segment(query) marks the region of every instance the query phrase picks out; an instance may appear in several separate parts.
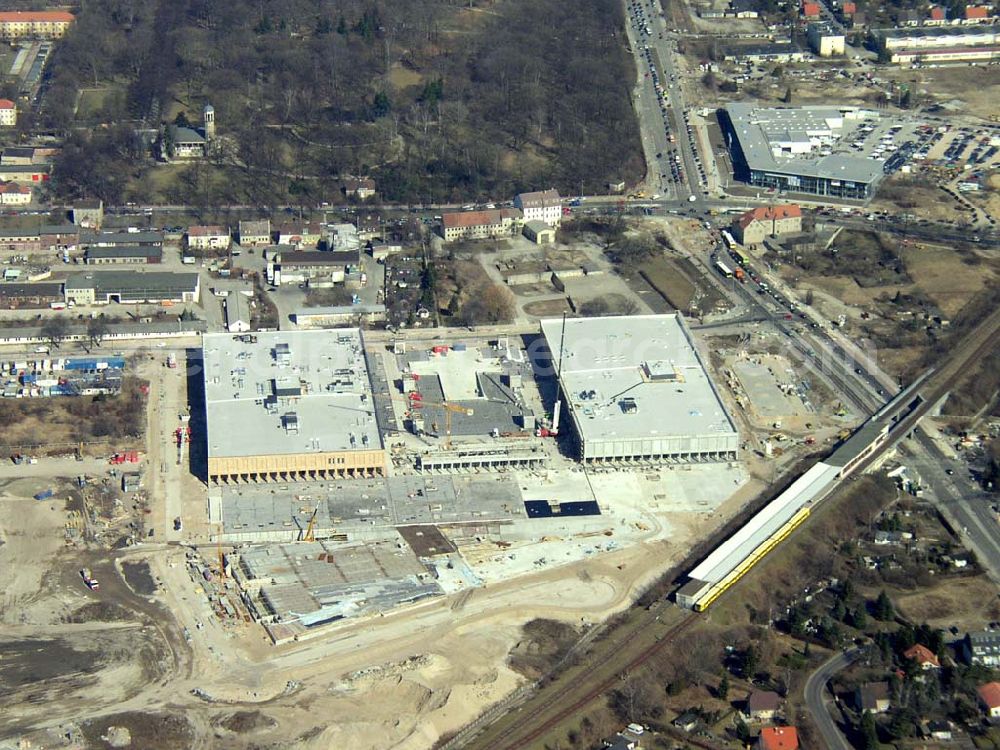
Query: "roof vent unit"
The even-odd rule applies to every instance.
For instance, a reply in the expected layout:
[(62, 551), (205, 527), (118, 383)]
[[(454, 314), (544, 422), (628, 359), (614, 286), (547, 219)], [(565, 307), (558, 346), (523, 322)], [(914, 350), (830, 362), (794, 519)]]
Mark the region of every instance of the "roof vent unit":
[(630, 397), (624, 397), (619, 402), (619, 406), (624, 414), (636, 414), (638, 411), (638, 405), (634, 398)]
[(277, 343), (273, 351), (275, 362), (280, 366), (286, 366), (291, 364), (291, 353), (289, 344), (285, 343)]
[(276, 378), (273, 382), (273, 392), (276, 397), (284, 398), (297, 397), (302, 396), (302, 387), (299, 381), (288, 378)]
[(297, 414), (294, 412), (290, 412), (282, 416), (282, 425), (286, 432), (287, 433), (298, 433), (299, 429), (299, 422)]

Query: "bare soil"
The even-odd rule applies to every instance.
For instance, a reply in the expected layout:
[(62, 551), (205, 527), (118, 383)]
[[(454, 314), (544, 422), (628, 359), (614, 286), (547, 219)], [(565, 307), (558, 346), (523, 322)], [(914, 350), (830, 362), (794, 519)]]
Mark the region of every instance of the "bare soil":
[(127, 729), (131, 736), (131, 748), (156, 748), (156, 750), (186, 750), (191, 747), (193, 732), (188, 720), (180, 713), (155, 713), (125, 712), (102, 717), (82, 724), (82, 730), (90, 748), (108, 748), (112, 746), (101, 737), (107, 734), (110, 727), (119, 727)]
[(523, 626), (523, 639), (517, 643), (511, 651), (508, 661), (510, 668), (530, 679), (536, 679), (547, 673), (567, 652), (579, 635), (575, 627), (563, 622), (539, 618), (530, 621)]

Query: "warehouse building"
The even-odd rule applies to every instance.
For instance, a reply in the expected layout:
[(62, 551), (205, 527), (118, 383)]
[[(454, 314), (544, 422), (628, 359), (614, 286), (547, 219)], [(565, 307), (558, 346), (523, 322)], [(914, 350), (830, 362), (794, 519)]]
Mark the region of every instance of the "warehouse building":
[(118, 264), (161, 264), (163, 251), (161, 246), (147, 245), (117, 245), (105, 247), (89, 247), (85, 253), (85, 263), (89, 265)]
[(175, 302), (198, 302), (200, 294), (200, 279), (198, 273), (143, 272), (137, 271), (104, 271), (73, 274), (67, 278), (64, 287), (66, 302), (85, 305), (117, 303), (121, 304)]
[(203, 345), (209, 481), (222, 484), (318, 480), (385, 475), (386, 459), (375, 417), (372, 390), (360, 329), (262, 333), (235, 337), (230, 333), (205, 336)]
[(740, 437), (708, 375), (679, 314), (541, 321), (541, 329), (560, 383), (561, 395), (576, 437), (580, 457), (584, 462), (675, 463), (735, 460)]
[(81, 236), (81, 242), (89, 247), (134, 247), (138, 246), (147, 247), (162, 247), (164, 238), (162, 233), (154, 231), (111, 231), (92, 234), (85, 234)]
[(720, 121), (731, 155), (736, 179), (761, 188), (854, 199), (867, 199), (873, 196), (884, 173), (882, 160), (851, 149), (857, 138), (880, 121), (878, 113), (849, 106), (838, 107), (820, 106), (767, 108), (747, 103), (730, 103), (720, 113)]

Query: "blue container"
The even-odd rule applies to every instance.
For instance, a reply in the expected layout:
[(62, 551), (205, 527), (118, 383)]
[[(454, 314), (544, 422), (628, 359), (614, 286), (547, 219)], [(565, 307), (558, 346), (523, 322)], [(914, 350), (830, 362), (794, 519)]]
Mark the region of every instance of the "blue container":
[(39, 501), (46, 500), (54, 495), (54, 490), (48, 489), (34, 495), (34, 498)]

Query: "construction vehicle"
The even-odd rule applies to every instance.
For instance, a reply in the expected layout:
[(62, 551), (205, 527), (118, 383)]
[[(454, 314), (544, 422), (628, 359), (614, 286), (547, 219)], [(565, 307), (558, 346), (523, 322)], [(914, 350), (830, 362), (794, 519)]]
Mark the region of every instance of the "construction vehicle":
[(313, 510), (305, 530), (300, 535), (299, 541), (310, 542), (315, 542), (315, 524), (318, 511), (318, 507), (313, 509)]
[(93, 591), (97, 591), (99, 588), (99, 583), (97, 579), (93, 578), (89, 568), (85, 568), (80, 571), (81, 577), (88, 588)]

